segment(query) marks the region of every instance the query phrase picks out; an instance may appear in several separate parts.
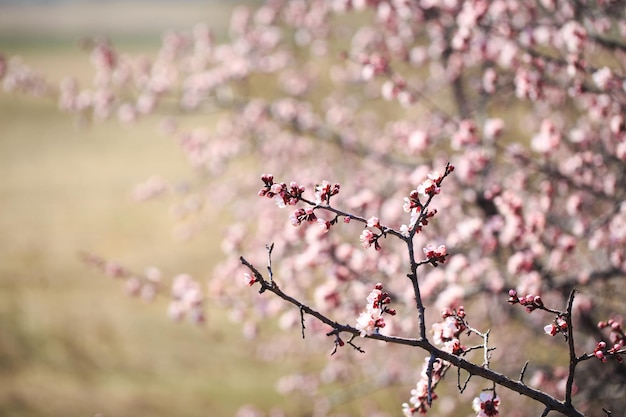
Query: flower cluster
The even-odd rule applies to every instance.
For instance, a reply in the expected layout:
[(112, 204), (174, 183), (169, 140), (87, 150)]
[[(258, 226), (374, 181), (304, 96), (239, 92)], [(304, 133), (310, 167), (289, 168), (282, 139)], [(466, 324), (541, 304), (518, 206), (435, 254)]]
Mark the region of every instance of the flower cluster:
[(531, 312), (537, 309), (540, 309), (544, 307), (543, 301), (540, 296), (531, 294), (522, 297), (518, 297), (517, 291), (513, 289), (509, 289), (509, 296), (508, 303), (512, 305), (519, 304), (525, 307), (527, 312)]
[[(430, 358), (426, 358), (420, 373), (420, 378), (417, 383), (415, 389), (411, 390), (411, 396), (409, 402), (403, 404), (403, 415), (406, 417), (411, 417), (417, 412), (421, 414), (425, 414), (432, 401), (437, 398), (434, 389), (450, 367), (450, 363), (440, 359), (435, 359), (432, 363)], [(447, 309), (441, 312), (444, 321), (432, 324), (433, 342), (444, 350), (455, 355), (460, 355), (465, 351), (465, 347), (461, 345), (459, 338), (462, 332), (468, 329), (465, 323), (465, 309), (461, 305), (457, 310)], [(430, 383), (430, 393), (427, 391)]]
[(447, 253), (447, 249), (445, 245), (441, 245), (437, 247), (433, 245), (429, 245), (422, 249), (424, 253), (429, 262), (434, 266), (436, 266), (440, 263), (444, 263), (448, 255)]
[[(450, 365), (446, 362), (440, 359), (436, 359), (430, 364), (430, 358), (426, 358), (422, 365), (420, 376), (415, 388), (410, 391), (411, 396), (408, 403), (403, 403), (402, 408), (403, 416), (408, 417), (412, 417), (415, 413), (426, 414), (432, 400), (437, 399), (437, 395), (433, 390), (443, 377)], [(429, 369), (430, 367), (430, 392), (429, 391)]]
[(598, 342), (594, 350), (594, 356), (603, 362), (607, 362), (607, 356), (613, 356), (619, 363), (623, 362), (623, 358), (619, 355), (626, 354), (626, 335), (620, 322), (614, 319), (610, 319), (607, 321), (598, 322), (598, 329), (610, 329), (610, 334), (609, 339), (612, 346), (608, 347), (607, 343), (603, 341)]
[[(381, 87), (381, 96), (387, 101), (397, 100), (398, 103), (405, 107), (407, 107), (414, 103), (416, 99), (415, 93), (401, 76), (395, 73), (392, 78), (385, 81)], [(412, 149), (418, 149), (420, 146), (419, 141), (426, 138), (414, 138), (418, 140), (412, 144)]]
[(206, 319), (204, 309), (204, 296), (200, 282), (196, 281), (189, 274), (180, 274), (173, 279), (171, 290), (171, 300), (168, 309), (168, 314), (173, 320), (180, 321), (186, 316), (193, 322), (197, 324), (203, 323)]
[[(403, 224), (400, 229), (401, 233), (405, 236), (408, 237), (412, 231), (419, 233), (424, 226), (428, 225), (430, 218), (434, 217), (437, 213), (437, 209), (429, 210), (422, 214), (422, 207), (420, 206), (410, 208), (414, 201), (411, 197), (407, 198), (409, 199), (405, 198), (405, 202), (404, 206), (406, 211), (411, 213), (409, 225)], [(417, 193), (415, 190), (412, 194)]]
[(330, 198), (335, 195), (339, 193), (340, 188), (340, 184), (336, 183), (332, 185), (327, 181), (322, 181), (321, 184), (316, 185), (315, 190), (316, 203), (319, 204), (330, 205)]
[(85, 263), (98, 269), (104, 274), (112, 278), (124, 280), (124, 290), (129, 296), (138, 297), (145, 301), (151, 301), (158, 295), (161, 278), (161, 271), (155, 267), (148, 267), (143, 274), (131, 270), (113, 261), (108, 261), (98, 255), (90, 253), (84, 253), (81, 258)]
[(561, 317), (557, 317), (553, 323), (544, 326), (544, 332), (549, 335), (554, 336), (559, 333), (566, 334), (568, 327), (567, 322)]
[(364, 80), (369, 80), (377, 76), (379, 76), (387, 72), (388, 72), (388, 62), (385, 58), (378, 54), (373, 54), (370, 56), (361, 56), (360, 59), (362, 67), (361, 71), (361, 75)]
[(468, 329), (465, 320), (465, 310), (463, 306), (460, 306), (457, 310), (445, 309), (442, 313), (443, 322), (437, 322), (432, 325), (433, 340), (435, 344), (441, 346), (443, 350), (456, 355), (463, 353), (465, 349), (461, 344), (459, 338), (462, 332)]
[(498, 396), (494, 392), (488, 391), (484, 391), (480, 393), (479, 397), (474, 398), (473, 403), (473, 408), (477, 413), (477, 417), (493, 417), (498, 416), (499, 413), (498, 408), (500, 404), (500, 400)]
[[(409, 196), (404, 198), (403, 210), (411, 215), (409, 225), (403, 224), (400, 229), (401, 233), (407, 237), (414, 231), (420, 232), (422, 227), (428, 225), (428, 220), (437, 214), (437, 210), (435, 209), (422, 212), (427, 205), (431, 198), (440, 193), (441, 189), (440, 187), (443, 180), (447, 175), (454, 171), (454, 165), (448, 163), (444, 174), (434, 171), (428, 174), (427, 179), (410, 192)], [(422, 203), (420, 199), (420, 195), (426, 199), (427, 203)]]
[(382, 248), (378, 241), (381, 235), (375, 233), (368, 229), (364, 229), (360, 236), (360, 240), (363, 247), (368, 248), (373, 245), (374, 245), (375, 250), (380, 251)]
[(529, 314), (537, 309), (546, 311), (555, 314), (556, 316), (552, 323), (546, 325), (543, 329), (545, 333), (552, 336), (561, 333), (567, 337), (568, 328), (568, 324), (565, 318), (567, 313), (557, 311), (546, 307), (540, 295), (527, 294), (526, 296), (519, 297), (517, 291), (511, 288), (508, 293), (509, 297), (507, 302), (512, 305), (519, 304), (524, 307)]
[(408, 213), (412, 213), (421, 211), (422, 207), (423, 207), (419, 199), (419, 192), (416, 190), (412, 190), (408, 197), (405, 197), (404, 200), (403, 210)]
[(360, 332), (360, 336), (363, 337), (371, 335), (378, 332), (380, 328), (385, 327), (384, 314), (395, 315), (397, 310), (388, 308), (387, 306), (392, 301), (388, 293), (383, 291), (383, 286), (381, 283), (377, 283), (374, 288), (367, 297), (366, 311), (362, 312), (357, 319), (356, 327)]
[(301, 225), (304, 222), (312, 223), (318, 220), (313, 208), (298, 208), (293, 214), (288, 217), (292, 225), (297, 226)]
[(372, 216), (367, 220), (366, 227), (381, 229), (381, 233), (376, 233), (369, 229), (364, 229), (360, 236), (361, 243), (364, 248), (368, 248), (373, 245), (376, 251), (380, 251), (382, 248), (378, 242), (381, 237), (384, 236), (383, 228), (378, 217)]
[(292, 181), (288, 187), (286, 183), (274, 183), (272, 174), (264, 174), (261, 178), (264, 183), (264, 187), (258, 192), (258, 196), (274, 199), (277, 205), (282, 208), (288, 205), (294, 205), (299, 201), (300, 201), (305, 190), (305, 188)]
[(421, 184), (417, 186), (416, 190), (418, 193), (426, 198), (428, 198), (440, 193), (440, 186), (443, 179), (444, 175), (440, 173), (435, 171), (428, 174), (428, 178), (421, 183)]

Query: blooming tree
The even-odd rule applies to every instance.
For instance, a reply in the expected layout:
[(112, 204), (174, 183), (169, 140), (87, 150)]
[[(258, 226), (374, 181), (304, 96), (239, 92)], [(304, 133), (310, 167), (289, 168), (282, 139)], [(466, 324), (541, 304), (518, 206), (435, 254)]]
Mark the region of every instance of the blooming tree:
[[(58, 99), (60, 108), (86, 121), (116, 116), (125, 124), (161, 109), (172, 110), (162, 125), (205, 181), (186, 190), (175, 210), (186, 215), (185, 235), (203, 231), (202, 206), (219, 203), (238, 221), (230, 227), (222, 243), (226, 258), (217, 266), (205, 289), (189, 275), (178, 275), (172, 284), (170, 316), (203, 322), (203, 299), (210, 296), (231, 310), (252, 338), (260, 322), (274, 316), (283, 328), (300, 328), (306, 344), (281, 343), (294, 332), (275, 336), (271, 346), (258, 346), (264, 357), (304, 356), (330, 345), (331, 358), (322, 372), (281, 381), (278, 388), (285, 393), (298, 391), (311, 397), (311, 415), (334, 415), (337, 403), (323, 386), (361, 398), (369, 394), (345, 389), (346, 381), (364, 377), (373, 381), (371, 391), (400, 384), (408, 394), (398, 411), (409, 417), (439, 406), (439, 413), (473, 409), (478, 416), (515, 415), (610, 415), (624, 408), (624, 382), (623, 278), (626, 272), (626, 123), (626, 10), (620, 1), (532, 0), (269, 0), (255, 9), (241, 6), (233, 12), (228, 41), (218, 42), (208, 26), (199, 25), (190, 32), (167, 33), (159, 53), (153, 57), (120, 54), (109, 41), (97, 40), (90, 45), (95, 74), (92, 86), (82, 86), (69, 77), (57, 88), (17, 59), (0, 59), (3, 89)], [(160, 288), (156, 271), (139, 274), (87, 254), (86, 261), (125, 281), (129, 293), (151, 298)], [(218, 111), (222, 119), (213, 130), (177, 128), (177, 115)], [(153, 178), (134, 189), (139, 201), (175, 191), (166, 181)], [(383, 415), (380, 407), (364, 399), (362, 415)]]

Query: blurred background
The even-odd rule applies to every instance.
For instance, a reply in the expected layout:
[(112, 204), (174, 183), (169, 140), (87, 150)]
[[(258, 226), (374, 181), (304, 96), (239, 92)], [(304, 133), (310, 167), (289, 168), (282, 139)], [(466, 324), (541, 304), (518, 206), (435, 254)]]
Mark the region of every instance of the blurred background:
[[(299, 364), (266, 364), (254, 360), (240, 330), (209, 304), (206, 326), (197, 327), (189, 323), (174, 324), (166, 317), (167, 299), (148, 304), (124, 295), (122, 284), (83, 264), (79, 255), (82, 250), (97, 253), (141, 272), (158, 260), (166, 285), (176, 273), (187, 272), (203, 283), (219, 255), (220, 226), (183, 244), (174, 237), (168, 199), (139, 204), (129, 198), (133, 186), (157, 173), (172, 181), (189, 179), (193, 174), (172, 139), (158, 133), (159, 116), (146, 117), (129, 129), (115, 120), (84, 126), (59, 111), (55, 100), (32, 99), (22, 95), (0, 93), (0, 416), (232, 416), (241, 405), (250, 403), (267, 410), (279, 402), (289, 410), (297, 408), (297, 397), (288, 404), (273, 391), (278, 376)], [(92, 74), (88, 51), (80, 47), (81, 39), (107, 36), (121, 52), (156, 52), (164, 29), (190, 28), (199, 21), (210, 24), (218, 38), (223, 35), (234, 1), (53, 1), (1, 0), (0, 5), (0, 54), (19, 57), (25, 64), (41, 70), (55, 84), (68, 74), (88, 83)], [(212, 125), (206, 115), (203, 120), (189, 120), (190, 124)]]

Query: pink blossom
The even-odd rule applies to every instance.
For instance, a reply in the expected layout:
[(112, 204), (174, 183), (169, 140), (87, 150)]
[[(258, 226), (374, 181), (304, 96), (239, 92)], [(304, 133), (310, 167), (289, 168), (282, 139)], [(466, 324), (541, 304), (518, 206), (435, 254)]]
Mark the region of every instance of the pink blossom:
[(172, 297), (168, 311), (169, 316), (173, 319), (180, 320), (186, 316), (192, 321), (197, 324), (203, 323), (205, 318), (203, 309), (204, 295), (200, 283), (187, 274), (179, 274), (173, 279), (171, 291)]
[(340, 184), (334, 183), (336, 184), (331, 184), (327, 181), (323, 180), (322, 183), (315, 186), (315, 195), (317, 204), (322, 204), (326, 205), (330, 204), (330, 198), (335, 195), (339, 193), (340, 188)]
[(423, 151), (428, 148), (431, 142), (429, 136), (426, 131), (418, 129), (414, 131), (409, 135), (408, 140), (408, 147), (411, 152), (415, 153)]
[(374, 234), (371, 230), (367, 229), (364, 229), (360, 236), (360, 240), (364, 248), (368, 248), (373, 244), (375, 245), (374, 246), (377, 251), (381, 249), (381, 248), (378, 242), (379, 235)]
[(360, 313), (359, 317), (357, 318), (356, 329), (360, 331), (360, 336), (363, 337), (371, 335), (375, 332), (381, 327), (384, 327), (384, 320), (381, 316), (381, 309), (373, 309), (371, 310)]
[(438, 345), (444, 345), (446, 342), (456, 338), (462, 330), (459, 326), (459, 324), (455, 318), (451, 316), (445, 318), (443, 322), (437, 322), (432, 325), (433, 342)]
[(572, 20), (563, 25), (560, 31), (560, 36), (566, 47), (569, 52), (577, 53), (581, 52), (585, 42), (587, 38), (587, 32), (583, 26), (576, 21)]
[(434, 266), (436, 266), (440, 263), (444, 263), (446, 261), (447, 253), (447, 249), (445, 245), (441, 245), (437, 247), (433, 245), (429, 245), (422, 249), (428, 261)]
[(595, 84), (602, 90), (607, 90), (613, 77), (611, 70), (607, 67), (603, 67), (592, 74), (592, 78)]
[(383, 98), (387, 101), (390, 101), (394, 99), (397, 95), (397, 90), (395, 85), (393, 81), (389, 80), (387, 80), (382, 84), (381, 89), (381, 94)]
[(553, 323), (545, 326), (544, 327), (544, 332), (549, 335), (554, 336), (558, 333), (558, 327)]
[(379, 218), (374, 216), (373, 216), (369, 218), (367, 222), (367, 227), (375, 227), (379, 228), (381, 227)]
[(455, 149), (460, 149), (468, 145), (473, 145), (478, 144), (479, 140), (477, 135), (475, 123), (471, 120), (463, 120), (459, 123), (458, 130), (454, 134), (452, 138), (452, 147)]
[(357, 319), (356, 327), (360, 332), (360, 336), (363, 337), (370, 335), (376, 332), (381, 328), (386, 326), (383, 316), (384, 312), (390, 315), (395, 315), (396, 311), (385, 306), (390, 303), (391, 299), (387, 293), (383, 291), (383, 285), (378, 283), (370, 293), (367, 298), (366, 311), (361, 313)]
[(132, 198), (137, 201), (143, 201), (159, 196), (167, 191), (167, 185), (163, 179), (158, 176), (152, 176), (146, 181), (135, 186), (132, 192)]
[(606, 342), (602, 341), (601, 341), (599, 342), (598, 342), (594, 350), (594, 356), (603, 362), (606, 362), (607, 360), (605, 353), (606, 347)]
[(557, 149), (560, 143), (561, 135), (554, 124), (550, 119), (544, 119), (541, 124), (540, 132), (533, 137), (531, 143), (532, 150), (542, 153), (546, 153), (551, 152)]
[(328, 232), (330, 229), (332, 225), (331, 222), (323, 219), (319, 219), (318, 217), (317, 222), (318, 226), (319, 225), (320, 230), (324, 233)]
[(480, 393), (479, 397), (474, 398), (472, 405), (474, 410), (478, 413), (476, 417), (496, 417), (499, 413), (498, 408), (500, 404), (500, 398), (492, 392), (488, 391), (484, 391)]
[(303, 222), (312, 223), (318, 220), (313, 208), (310, 207), (306, 208), (300, 208), (296, 210), (293, 214), (289, 216), (289, 220), (293, 226), (300, 226)]
[(126, 291), (129, 296), (137, 296), (140, 294), (141, 290), (141, 280), (136, 277), (130, 277), (130, 278), (126, 280), (125, 287)]
[(490, 140), (494, 140), (500, 137), (504, 129), (504, 120), (497, 118), (490, 118), (485, 121), (484, 128), (484, 134), (486, 138)]
[(252, 286), (257, 281), (255, 277), (248, 273), (244, 273), (244, 281), (247, 286)]
[(496, 71), (492, 68), (485, 69), (482, 79), (482, 87), (485, 92), (489, 94), (495, 93), (496, 89), (496, 84), (498, 79), (498, 75)]
[(440, 193), (440, 189), (436, 182), (429, 178), (421, 183), (416, 189), (418, 193), (427, 198), (435, 195)]

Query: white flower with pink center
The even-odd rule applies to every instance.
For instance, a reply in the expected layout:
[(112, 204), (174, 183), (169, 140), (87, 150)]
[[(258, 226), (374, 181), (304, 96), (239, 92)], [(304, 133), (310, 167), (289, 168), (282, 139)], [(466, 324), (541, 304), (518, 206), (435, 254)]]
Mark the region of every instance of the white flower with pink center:
[(360, 332), (360, 336), (363, 337), (371, 335), (375, 333), (379, 327), (384, 327), (384, 320), (381, 316), (381, 309), (373, 309), (368, 311), (360, 313), (359, 317), (357, 319), (356, 327)]
[(477, 413), (477, 417), (496, 417), (499, 413), (498, 409), (500, 402), (499, 397), (492, 392), (484, 391), (480, 393), (479, 397), (474, 398), (473, 403), (473, 408)]

